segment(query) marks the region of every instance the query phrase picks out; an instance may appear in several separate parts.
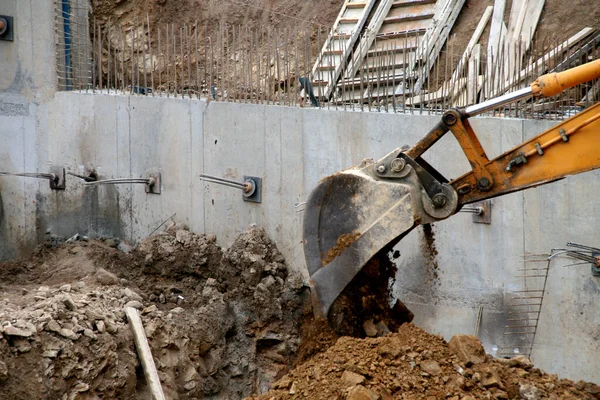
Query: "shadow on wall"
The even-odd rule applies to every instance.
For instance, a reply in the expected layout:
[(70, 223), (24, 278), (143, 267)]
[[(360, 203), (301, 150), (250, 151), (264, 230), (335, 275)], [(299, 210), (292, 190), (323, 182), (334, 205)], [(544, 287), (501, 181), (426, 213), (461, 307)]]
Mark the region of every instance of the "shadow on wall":
[[(122, 200), (117, 187), (109, 185), (99, 187), (84, 187), (79, 196), (66, 196), (61, 192), (55, 192), (50, 196), (45, 197), (38, 195), (38, 213), (40, 220), (45, 222), (45, 228), (43, 234), (47, 236), (47, 232), (59, 239), (65, 239), (77, 234), (92, 237), (110, 237), (126, 239), (123, 217), (130, 214), (131, 204), (130, 200), (124, 196)], [(51, 201), (46, 205), (41, 205), (45, 201)]]
[[(22, 210), (16, 215), (11, 216), (0, 198), (0, 260), (26, 257), (33, 251), (38, 244), (45, 243), (55, 244), (69, 238), (76, 234), (91, 237), (105, 237), (127, 239), (125, 224), (122, 217), (130, 215), (131, 201), (128, 197), (121, 195), (116, 187), (111, 186), (89, 187), (78, 190), (79, 194), (66, 196), (62, 191), (38, 192), (35, 198), (35, 236), (26, 234), (27, 229), (23, 224)], [(4, 192), (4, 203), (9, 200)]]

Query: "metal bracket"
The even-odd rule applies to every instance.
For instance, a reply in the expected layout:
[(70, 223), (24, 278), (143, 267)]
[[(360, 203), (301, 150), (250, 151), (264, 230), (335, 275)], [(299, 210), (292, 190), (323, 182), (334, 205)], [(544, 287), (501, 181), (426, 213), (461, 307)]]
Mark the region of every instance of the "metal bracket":
[(9, 16), (0, 15), (0, 41), (14, 41), (14, 32), (13, 17)]
[(159, 172), (152, 171), (144, 173), (144, 178), (149, 180), (148, 181), (145, 186), (145, 192), (149, 194), (161, 194), (161, 184), (162, 186), (161, 173)]
[(592, 263), (591, 266), (591, 271), (593, 276), (595, 276), (600, 277), (600, 253), (596, 252), (591, 254), (593, 255), (592, 256), (596, 258), (597, 261), (596, 264)]
[(66, 190), (66, 173), (65, 168), (61, 167), (53, 167), (49, 170), (53, 177), (49, 181), (50, 188), (54, 190)]
[(473, 208), (478, 211), (472, 215), (472, 220), (474, 223), (487, 224), (491, 224), (492, 204), (491, 200), (487, 200), (480, 203), (473, 204)]
[(250, 191), (242, 193), (244, 201), (258, 203), (262, 203), (262, 178), (258, 177), (248, 176), (244, 176), (244, 183), (250, 184), (252, 188)]

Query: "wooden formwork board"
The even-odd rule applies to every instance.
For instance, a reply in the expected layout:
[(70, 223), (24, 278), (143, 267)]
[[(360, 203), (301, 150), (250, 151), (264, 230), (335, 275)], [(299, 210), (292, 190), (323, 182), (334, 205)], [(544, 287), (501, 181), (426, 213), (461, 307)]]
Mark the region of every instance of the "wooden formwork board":
[(416, 51), (422, 43), (425, 33), (432, 23), (432, 19), (439, 4), (434, 0), (426, 0), (400, 1), (396, 0), (391, 3), (386, 3), (382, 9), (385, 13), (378, 13), (378, 19), (370, 24), (377, 27), (376, 36), (368, 38), (368, 51), (365, 52), (363, 47), (355, 60), (354, 65), (360, 65), (360, 68), (349, 69), (344, 80), (339, 83), (338, 95), (341, 89), (356, 90), (355, 82), (362, 80), (367, 87), (364, 93), (359, 93), (357, 97), (362, 98), (369, 97), (372, 90), (374, 96), (379, 96), (379, 86), (392, 84), (404, 88), (404, 77), (409, 75), (413, 77), (412, 68), (416, 63)]
[(421, 79), (415, 86), (415, 92), (419, 93), (422, 87), (423, 83), (427, 78), (430, 70), (432, 68), (449, 36), (450, 32), (464, 5), (467, 0), (445, 0), (443, 4), (438, 5), (435, 19), (436, 23), (432, 29), (426, 35), (426, 41), (420, 55), (418, 55), (422, 66), (420, 73)]

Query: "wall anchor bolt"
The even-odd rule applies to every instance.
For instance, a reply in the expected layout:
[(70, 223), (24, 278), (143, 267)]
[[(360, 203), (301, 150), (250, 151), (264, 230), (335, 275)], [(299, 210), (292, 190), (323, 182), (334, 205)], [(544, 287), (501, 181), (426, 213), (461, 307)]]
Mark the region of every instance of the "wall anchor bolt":
[(111, 184), (115, 185), (122, 184), (145, 184), (145, 192), (151, 194), (161, 194), (161, 190), (162, 182), (161, 173), (157, 172), (154, 168), (151, 172), (146, 172), (143, 178), (115, 178), (100, 180), (93, 181), (84, 183), (85, 186), (94, 186), (106, 184)]
[(13, 17), (4, 15), (0, 15), (0, 41), (14, 41), (14, 28)]
[(477, 203), (472, 206), (463, 207), (459, 212), (468, 213), (472, 213), (472, 219), (474, 223), (491, 224), (491, 213), (492, 205), (491, 200), (487, 200), (482, 202)]
[(0, 171), (0, 176), (5, 176), (22, 177), (40, 179), (45, 179), (49, 180), (50, 188), (54, 190), (65, 190), (66, 186), (65, 175), (65, 169), (61, 167), (52, 167), (49, 173), (16, 173), (6, 172)]
[(240, 182), (206, 174), (200, 174), (199, 176), (201, 180), (226, 186), (242, 190), (242, 197), (244, 201), (250, 202), (261, 203), (262, 201), (262, 178), (251, 176), (244, 176), (244, 181)]

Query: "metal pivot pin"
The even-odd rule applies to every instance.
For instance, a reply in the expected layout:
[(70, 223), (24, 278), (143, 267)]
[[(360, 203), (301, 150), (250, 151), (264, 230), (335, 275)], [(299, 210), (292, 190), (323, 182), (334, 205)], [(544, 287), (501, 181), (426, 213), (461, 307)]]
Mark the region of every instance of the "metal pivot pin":
[(201, 180), (226, 186), (241, 189), (244, 202), (245, 201), (258, 203), (262, 203), (262, 178), (250, 176), (244, 176), (244, 181), (240, 182), (228, 179), (205, 174), (200, 174), (199, 176)]

